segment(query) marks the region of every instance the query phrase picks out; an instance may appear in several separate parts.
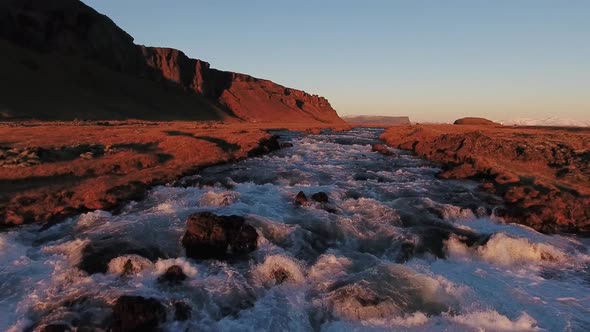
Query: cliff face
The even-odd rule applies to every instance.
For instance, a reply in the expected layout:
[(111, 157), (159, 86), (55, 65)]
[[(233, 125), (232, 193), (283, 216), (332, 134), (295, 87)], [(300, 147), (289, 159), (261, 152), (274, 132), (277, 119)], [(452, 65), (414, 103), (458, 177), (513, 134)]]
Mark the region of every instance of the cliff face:
[[(0, 113), (4, 117), (34, 117), (44, 119), (71, 119), (75, 117), (94, 119), (123, 118), (129, 117), (151, 119), (228, 119), (235, 118), (255, 122), (306, 122), (343, 123), (325, 98), (281, 86), (270, 81), (256, 78), (248, 75), (212, 69), (207, 62), (190, 58), (179, 50), (135, 45), (132, 38), (108, 18), (77, 0), (3, 0), (0, 4), (0, 46), (3, 60), (0, 64), (6, 77), (1, 87), (14, 97), (0, 101)], [(45, 102), (42, 106), (25, 101), (27, 93), (40, 96)], [(47, 108), (54, 110), (48, 114)]]
[(212, 69), (208, 63), (201, 60), (189, 58), (181, 51), (174, 49), (139, 46), (148, 65), (156, 77), (160, 77), (166, 81), (175, 83), (187, 91), (192, 91), (202, 95), (224, 107), (237, 117), (243, 120), (258, 122), (281, 121), (294, 122), (306, 122), (343, 123), (329, 103), (327, 99), (298, 90), (284, 87), (268, 80), (259, 79), (249, 75)]

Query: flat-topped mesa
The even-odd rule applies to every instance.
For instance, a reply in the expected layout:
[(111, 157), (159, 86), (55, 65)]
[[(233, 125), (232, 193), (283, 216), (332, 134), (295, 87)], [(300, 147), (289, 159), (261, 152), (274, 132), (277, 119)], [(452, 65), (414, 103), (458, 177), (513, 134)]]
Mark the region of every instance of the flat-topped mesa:
[(452, 124), (459, 125), (496, 125), (498, 126), (502, 124), (500, 124), (484, 118), (478, 117), (465, 117), (463, 118), (458, 119)]
[(343, 117), (346, 122), (358, 125), (365, 126), (380, 126), (403, 125), (409, 125), (411, 124), (410, 120), (408, 116), (380, 116), (362, 115), (357, 116), (353, 116)]
[[(131, 118), (168, 120), (191, 119), (228, 120), (236, 117), (250, 122), (318, 123), (345, 124), (326, 99), (248, 75), (214, 69), (206, 62), (188, 57), (179, 49), (150, 47), (134, 44), (133, 38), (105, 16), (77, 0), (0, 0), (0, 47), (5, 61), (0, 61), (0, 70), (8, 77), (19, 79), (0, 86), (10, 98), (0, 101), (0, 110), (9, 110), (4, 117), (72, 120), (76, 118), (93, 119)], [(41, 106), (31, 102), (23, 103), (21, 95), (35, 95), (46, 102)], [(47, 72), (50, 67), (55, 72)], [(37, 74), (43, 69), (43, 75)]]

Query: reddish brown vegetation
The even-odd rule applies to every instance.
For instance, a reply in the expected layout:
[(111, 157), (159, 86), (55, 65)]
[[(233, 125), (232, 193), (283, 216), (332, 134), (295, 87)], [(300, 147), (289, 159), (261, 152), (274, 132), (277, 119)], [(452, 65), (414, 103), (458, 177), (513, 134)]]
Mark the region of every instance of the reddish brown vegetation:
[(382, 135), (382, 139), (392, 146), (413, 151), (419, 155), (444, 164), (444, 171), (439, 175), (444, 178), (467, 178), (478, 179), (484, 182), (482, 187), (505, 198), (507, 208), (503, 216), (506, 221), (524, 224), (546, 233), (559, 232), (571, 232), (590, 235), (590, 129), (574, 128), (510, 127), (490, 126), (419, 125), (415, 126), (392, 127)]
[[(0, 227), (38, 221), (52, 221), (81, 212), (97, 209), (116, 209), (121, 203), (140, 198), (152, 186), (173, 181), (181, 176), (194, 173), (204, 166), (231, 161), (249, 156), (267, 153), (280, 147), (276, 141), (270, 140), (265, 127), (252, 125), (179, 122), (136, 122), (68, 123), (46, 123), (4, 124), (0, 126)], [(276, 128), (306, 129), (308, 125), (276, 124)], [(333, 128), (340, 130), (347, 126)]]

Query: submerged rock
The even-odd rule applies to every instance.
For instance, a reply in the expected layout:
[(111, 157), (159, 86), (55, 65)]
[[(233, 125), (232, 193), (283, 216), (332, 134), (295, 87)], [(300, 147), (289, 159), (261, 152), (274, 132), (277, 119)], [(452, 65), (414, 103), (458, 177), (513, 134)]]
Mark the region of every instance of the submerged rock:
[(283, 148), (287, 148), (295, 146), (292, 143), (288, 142), (282, 142), (284, 143), (280, 143), (280, 147)]
[(113, 308), (113, 322), (112, 331), (158, 331), (158, 325), (162, 323), (166, 320), (166, 311), (164, 306), (159, 300), (152, 298), (146, 298), (139, 296), (130, 296), (126, 295), (118, 298)]
[(174, 313), (175, 311), (174, 319), (178, 321), (185, 321), (191, 318), (192, 314), (192, 309), (189, 305), (182, 301), (179, 301), (174, 303)]
[(454, 310), (458, 304), (452, 293), (448, 291), (439, 281), (401, 265), (393, 264), (387, 264), (374, 267), (358, 273), (346, 276), (331, 286), (323, 303), (327, 305), (327, 311), (336, 318), (344, 320), (364, 320), (406, 315), (420, 312), (429, 315), (436, 315)]
[(233, 215), (229, 216), (220, 216), (207, 212), (203, 212), (190, 215), (187, 221), (187, 230), (182, 240), (182, 244), (185, 249), (188, 257), (198, 259), (223, 259), (233, 255), (248, 253), (256, 249), (257, 243), (258, 235), (254, 227), (246, 223), (243, 217)]
[(67, 324), (63, 323), (52, 323), (44, 326), (39, 330), (42, 332), (67, 332), (74, 331), (74, 329)]
[(258, 146), (253, 149), (248, 153), (248, 157), (254, 157), (266, 154), (280, 149), (280, 146), (277, 135), (274, 135), (269, 138), (264, 138), (260, 140)]
[(183, 282), (183, 281), (187, 279), (187, 277), (180, 266), (176, 265), (172, 265), (167, 269), (165, 273), (161, 275), (158, 279), (158, 282), (162, 283), (173, 284), (179, 284)]
[(416, 226), (410, 228), (411, 232), (419, 239), (415, 242), (403, 242), (400, 247), (399, 255), (397, 261), (400, 262), (405, 262), (414, 256), (421, 256), (426, 254), (430, 254), (438, 258), (443, 259), (447, 257), (445, 242), (453, 237), (468, 247), (475, 247), (485, 245), (490, 238), (491, 234), (479, 234), (469, 231), (460, 229), (450, 226), (441, 226)]
[(320, 192), (313, 194), (311, 197), (314, 201), (319, 202), (324, 202), (322, 203), (328, 202), (329, 199), (327, 194), (324, 192)]
[[(146, 247), (139, 244), (118, 240), (107, 239), (106, 240), (94, 242), (88, 245), (83, 249), (81, 262), (77, 265), (81, 270), (85, 271), (89, 274), (100, 273), (104, 273), (108, 271), (110, 262), (115, 258), (128, 255), (135, 255), (143, 257), (153, 262), (159, 258), (166, 258), (163, 252), (154, 247)], [(132, 260), (128, 266), (132, 273), (135, 268)]]

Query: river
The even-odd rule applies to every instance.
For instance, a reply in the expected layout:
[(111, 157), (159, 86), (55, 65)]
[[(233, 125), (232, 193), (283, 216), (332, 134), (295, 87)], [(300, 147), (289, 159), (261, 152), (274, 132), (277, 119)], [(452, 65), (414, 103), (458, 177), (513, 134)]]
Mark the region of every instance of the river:
[[(281, 139), (295, 145), (268, 155), (204, 169), (197, 175), (151, 190), (145, 200), (129, 203), (117, 214), (101, 211), (82, 214), (50, 228), (31, 224), (0, 233), (0, 330), (31, 330), (56, 321), (92, 329), (108, 325), (112, 303), (123, 294), (156, 298), (171, 312), (179, 301), (191, 308), (190, 320), (177, 321), (170, 313), (162, 328), (168, 331), (340, 331), (344, 330), (473, 331), (586, 331), (590, 330), (590, 244), (587, 239), (561, 235), (543, 235), (523, 226), (503, 223), (493, 214), (498, 198), (480, 191), (476, 182), (437, 179), (438, 166), (396, 149), (389, 157), (372, 151), (371, 143), (377, 143), (381, 129), (357, 129), (347, 132), (306, 135), (294, 132), (279, 132)], [(258, 248), (246, 257), (224, 261), (212, 260), (197, 261), (185, 257), (181, 243), (188, 215), (205, 210), (220, 215), (241, 215), (259, 232)], [(83, 269), (87, 247), (123, 253), (110, 261), (106, 271), (90, 274)], [(172, 265), (180, 266), (189, 279), (176, 286), (159, 283), (158, 278)], [(329, 195), (328, 203), (311, 201), (301, 207), (293, 203), (300, 190), (308, 196), (321, 191)], [(124, 255), (131, 247), (155, 254), (151, 261), (139, 255)]]

